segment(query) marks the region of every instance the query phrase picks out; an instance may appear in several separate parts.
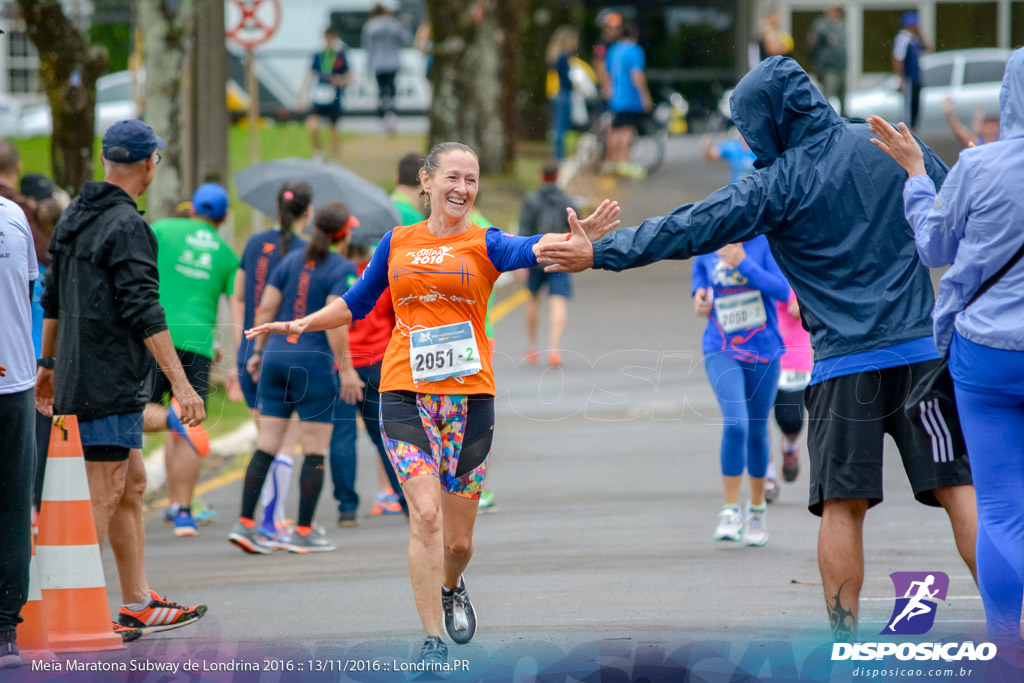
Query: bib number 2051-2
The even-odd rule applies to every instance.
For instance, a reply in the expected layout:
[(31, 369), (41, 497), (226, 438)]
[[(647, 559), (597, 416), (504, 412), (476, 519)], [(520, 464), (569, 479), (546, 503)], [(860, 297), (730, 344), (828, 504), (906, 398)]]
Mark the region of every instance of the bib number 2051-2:
[(410, 336), (410, 359), (413, 382), (435, 382), (447, 379), (475, 374), (483, 368), (471, 322), (460, 323), (413, 331)]

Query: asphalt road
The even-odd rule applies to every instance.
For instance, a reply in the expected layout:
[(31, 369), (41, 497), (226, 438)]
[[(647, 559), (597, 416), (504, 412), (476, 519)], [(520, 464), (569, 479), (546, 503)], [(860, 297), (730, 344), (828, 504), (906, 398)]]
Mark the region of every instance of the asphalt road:
[[(718, 466), (719, 412), (700, 361), (701, 322), (693, 315), (689, 295), (690, 263), (670, 262), (621, 274), (593, 272), (576, 277), (562, 369), (528, 365), (522, 308), (497, 324), (498, 423), (487, 485), (495, 492), (498, 510), (477, 520), (475, 556), (465, 575), (481, 624), (472, 645), (452, 649), (451, 658), (468, 658), (473, 676), (503, 660), (511, 678), (526, 680), (546, 662), (574, 652), (583, 657), (659, 657), (676, 647), (715, 653), (705, 664), (712, 673), (767, 642), (824, 644), (828, 628), (816, 560), (817, 520), (806, 511), (807, 476), (783, 487), (781, 500), (769, 508), (770, 543), (761, 549), (711, 540), (722, 498)], [(301, 661), (326, 657), (359, 657), (388, 662), (414, 658), (423, 639), (406, 570), (407, 525), (402, 519), (369, 517), (375, 485), (374, 452), (361, 434), (358, 488), (364, 500), (358, 528), (338, 529), (329, 486), (321, 499), (317, 520), (340, 546), (337, 552), (306, 556), (278, 553), (266, 557), (245, 555), (225, 540), (241, 498), (238, 482), (206, 495), (206, 503), (220, 511), (220, 519), (193, 538), (177, 539), (155, 514), (148, 521), (147, 569), (151, 585), (177, 601), (209, 603), (209, 614), (195, 626), (143, 639), (107, 659), (162, 661), (187, 658)], [(893, 609), (892, 571), (942, 571), (950, 575), (950, 598), (941, 605), (931, 637), (984, 636), (983, 612), (979, 594), (957, 554), (945, 514), (915, 503), (891, 442), (885, 473), (887, 500), (869, 514), (865, 532), (867, 576), (861, 602), (861, 634), (879, 633)], [(701, 197), (728, 181), (727, 169), (703, 164), (696, 139), (673, 139), (665, 168), (645, 182), (625, 184), (611, 193), (622, 200), (625, 226)], [(105, 554), (111, 606), (120, 604), (116, 572), (108, 549)]]

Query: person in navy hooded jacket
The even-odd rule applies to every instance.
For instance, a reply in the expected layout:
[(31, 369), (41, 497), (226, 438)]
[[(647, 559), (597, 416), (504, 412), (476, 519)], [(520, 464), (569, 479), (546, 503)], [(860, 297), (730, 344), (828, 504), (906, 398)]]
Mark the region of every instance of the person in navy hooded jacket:
[[(704, 200), (603, 237), (614, 224), (610, 222), (585, 232), (571, 215), (572, 240), (541, 246), (538, 259), (557, 271), (576, 272), (590, 267), (618, 271), (667, 259), (685, 259), (765, 234), (776, 262), (796, 294), (815, 352), (815, 364), (805, 398), (809, 415), (810, 511), (822, 518), (818, 542), (819, 565), (833, 636), (838, 642), (855, 640), (859, 598), (864, 572), (862, 525), (868, 509), (882, 501), (882, 452), (885, 432), (894, 438), (917, 501), (947, 510), (960, 555), (974, 574), (974, 550), (977, 527), (974, 492), (966, 449), (955, 419), (936, 411), (933, 434), (906, 418), (901, 407), (909, 390), (940, 360), (932, 335), (933, 291), (929, 274), (916, 252), (913, 232), (903, 215), (904, 169), (873, 144), (868, 124), (840, 118), (798, 64), (790, 58), (772, 57), (760, 63), (741, 80), (730, 99), (735, 124), (757, 157), (755, 173), (713, 193)], [(930, 149), (923, 147), (923, 166), (936, 186), (944, 181), (948, 169)]]

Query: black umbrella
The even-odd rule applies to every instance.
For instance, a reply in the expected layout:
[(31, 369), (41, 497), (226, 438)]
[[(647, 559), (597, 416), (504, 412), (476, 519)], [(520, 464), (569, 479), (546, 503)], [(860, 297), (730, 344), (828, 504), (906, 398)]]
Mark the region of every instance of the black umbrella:
[(389, 196), (384, 190), (345, 167), (294, 157), (259, 163), (241, 170), (235, 174), (238, 195), (240, 199), (274, 219), (277, 215), (277, 193), (282, 183), (299, 180), (309, 183), (313, 190), (315, 209), (330, 201), (343, 201), (360, 222), (353, 234), (353, 241), (365, 244), (376, 243), (387, 231), (400, 224), (400, 217)]

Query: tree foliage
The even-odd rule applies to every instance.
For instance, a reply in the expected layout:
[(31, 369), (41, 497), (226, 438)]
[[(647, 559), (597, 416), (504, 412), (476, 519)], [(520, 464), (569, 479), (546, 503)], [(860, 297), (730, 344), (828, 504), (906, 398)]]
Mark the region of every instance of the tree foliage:
[(51, 161), (55, 183), (72, 194), (77, 194), (83, 184), (92, 179), (95, 119), (96, 81), (107, 69), (108, 57), (105, 48), (90, 45), (82, 31), (65, 14), (59, 0), (17, 0), (17, 5), (26, 24), (28, 37), (36, 47), (40, 58), (40, 75), (52, 113)]
[(434, 45), (431, 78), (433, 96), (430, 118), (430, 145), (451, 139), (471, 146), (478, 153), (483, 172), (498, 172), (508, 169), (513, 159), (515, 136), (515, 108), (520, 20), (524, 0), (426, 0)]

